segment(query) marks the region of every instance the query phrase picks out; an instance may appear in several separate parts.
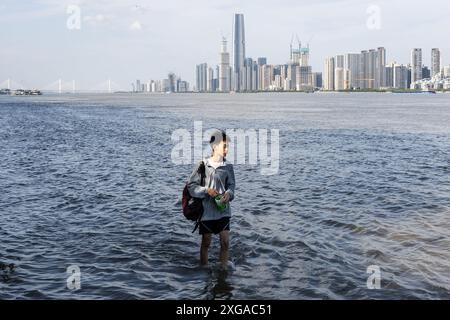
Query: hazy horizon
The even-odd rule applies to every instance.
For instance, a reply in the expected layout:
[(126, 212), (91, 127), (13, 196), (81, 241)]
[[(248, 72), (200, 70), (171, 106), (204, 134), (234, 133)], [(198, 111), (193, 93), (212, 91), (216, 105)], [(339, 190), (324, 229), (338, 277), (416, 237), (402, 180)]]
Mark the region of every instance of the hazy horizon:
[[(168, 72), (173, 72), (194, 86), (195, 65), (205, 62), (212, 66), (218, 64), (221, 36), (227, 36), (229, 43), (228, 50), (230, 54), (233, 13), (243, 13), (245, 18), (246, 56), (255, 59), (262, 56), (266, 57), (269, 64), (285, 64), (289, 58), (289, 46), (293, 35), (297, 34), (303, 44), (310, 43), (312, 70), (322, 72), (325, 57), (384, 46), (387, 51), (387, 62), (409, 63), (411, 48), (423, 48), (423, 63), (430, 67), (431, 49), (436, 47), (441, 50), (442, 65), (450, 64), (450, 43), (443, 37), (450, 26), (449, 17), (450, 2), (441, 0), (429, 2), (425, 7), (422, 1), (364, 1), (348, 0), (338, 1), (322, 0), (313, 2), (285, 0), (276, 2), (262, 1), (247, 1), (243, 4), (233, 0), (228, 1), (220, 0), (212, 2), (204, 0), (155, 2), (122, 0), (118, 1), (33, 0), (26, 3), (4, 0), (0, 6), (0, 20), (3, 26), (0, 32), (0, 85), (4, 87), (5, 80), (9, 78), (27, 88), (45, 89), (61, 78), (68, 85), (74, 78), (78, 89), (101, 89), (109, 77), (114, 83), (114, 89), (130, 90), (132, 82), (138, 79), (144, 82), (150, 79), (158, 80), (166, 77)], [(66, 11), (71, 4), (80, 7), (80, 29), (69, 29), (66, 24), (72, 15)]]

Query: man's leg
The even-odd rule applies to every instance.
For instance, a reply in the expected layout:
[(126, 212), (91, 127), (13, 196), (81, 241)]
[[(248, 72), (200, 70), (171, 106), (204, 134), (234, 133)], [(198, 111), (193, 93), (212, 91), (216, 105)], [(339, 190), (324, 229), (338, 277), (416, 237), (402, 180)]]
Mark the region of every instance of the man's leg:
[(225, 230), (220, 232), (220, 261), (223, 268), (227, 268), (228, 261), (229, 255), (229, 230)]
[(207, 265), (208, 263), (208, 250), (211, 242), (212, 234), (204, 234), (203, 233), (202, 238), (200, 253), (200, 261), (201, 265)]

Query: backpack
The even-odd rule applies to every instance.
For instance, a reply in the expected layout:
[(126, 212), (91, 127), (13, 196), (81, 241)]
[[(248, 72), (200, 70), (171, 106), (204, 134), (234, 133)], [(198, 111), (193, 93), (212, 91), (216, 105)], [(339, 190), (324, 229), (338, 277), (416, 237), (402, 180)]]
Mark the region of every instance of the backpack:
[[(188, 183), (186, 183), (182, 195), (182, 204), (183, 214), (185, 218), (191, 221), (196, 221), (195, 227), (192, 233), (197, 229), (200, 220), (203, 213), (203, 206), (201, 198), (192, 197), (189, 192), (188, 187)], [(205, 165), (202, 160), (199, 166), (198, 171), (201, 177), (200, 185), (204, 187), (205, 181)]]

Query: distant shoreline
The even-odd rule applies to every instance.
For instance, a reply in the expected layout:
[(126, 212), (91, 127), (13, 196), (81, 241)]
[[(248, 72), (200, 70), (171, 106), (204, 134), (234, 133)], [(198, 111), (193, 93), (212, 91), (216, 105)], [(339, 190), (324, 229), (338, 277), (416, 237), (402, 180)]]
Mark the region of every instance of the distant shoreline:
[(425, 94), (446, 93), (450, 93), (450, 89), (442, 90), (432, 90), (428, 91), (416, 90), (396, 90), (385, 89), (381, 90), (349, 90), (327, 91), (318, 90), (314, 91), (257, 91), (229, 92), (198, 92), (194, 91), (182, 92), (143, 92), (121, 91), (112, 92), (90, 91), (68, 92), (41, 91), (37, 90), (33, 92), (30, 90), (22, 90), (26, 92), (19, 94), (0, 92), (0, 96), (23, 96), (50, 95), (65, 95), (63, 96), (82, 94), (120, 94), (139, 95), (146, 96), (157, 95), (180, 94), (193, 94), (230, 95), (261, 94), (279, 93), (292, 94), (324, 94), (345, 93), (349, 94), (362, 93), (385, 93), (408, 94)]

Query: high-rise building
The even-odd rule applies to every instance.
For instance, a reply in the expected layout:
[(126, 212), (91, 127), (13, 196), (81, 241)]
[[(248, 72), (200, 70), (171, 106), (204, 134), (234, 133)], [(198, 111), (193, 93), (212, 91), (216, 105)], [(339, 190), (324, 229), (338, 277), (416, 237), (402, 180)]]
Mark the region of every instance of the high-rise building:
[(378, 50), (373, 50), (375, 49), (361, 51), (360, 62), (359, 79), (359, 87), (365, 89), (378, 89), (380, 85), (381, 74), (383, 69), (378, 63), (385, 60), (385, 52), (381, 48)]
[(334, 86), (335, 90), (344, 90), (344, 86), (345, 81), (344, 76), (345, 75), (344, 68), (344, 55), (337, 55), (335, 58), (335, 67), (334, 82), (335, 80)]
[(297, 37), (298, 48), (296, 49), (294, 49), (293, 44), (293, 38), (292, 38), (290, 46), (290, 59), (289, 63), (294, 65), (298, 65), (299, 64), (301, 51), (300, 52), (301, 46), (301, 44)]
[(280, 67), (280, 74), (283, 79), (286, 79), (287, 77), (288, 64), (286, 64), (278, 66)]
[(330, 57), (325, 60), (324, 77), (324, 90), (331, 91), (335, 90), (334, 84), (335, 70), (335, 59), (334, 57)]
[(348, 70), (343, 68), (335, 68), (335, 81), (334, 90), (338, 91), (339, 90), (344, 90), (348, 89), (347, 81), (346, 80), (348, 77), (347, 72), (348, 74)]
[(178, 86), (178, 92), (188, 92), (189, 90), (189, 83), (185, 81), (179, 81)]
[(233, 55), (234, 63), (234, 91), (241, 91), (240, 85), (242, 82), (241, 78), (242, 74), (242, 69), (244, 68), (245, 52), (245, 37), (244, 18), (244, 14), (235, 14), (234, 23), (234, 57)]
[(431, 77), (431, 73), (430, 69), (426, 66), (423, 66), (422, 69), (422, 79), (430, 79)]
[(391, 88), (393, 87), (393, 77), (394, 63), (392, 63), (390, 64), (385, 66), (384, 71), (385, 69), (385, 73), (384, 78), (385, 78), (384, 83), (385, 83), (384, 87)]
[(335, 68), (344, 68), (344, 55), (337, 55), (335, 58)]
[(206, 63), (203, 63), (196, 66), (196, 90), (199, 92), (206, 92), (207, 90), (207, 71), (208, 67)]
[(315, 88), (321, 88), (323, 87), (322, 74), (321, 72), (315, 72), (312, 74), (313, 84)]
[(359, 79), (360, 87), (361, 89), (365, 89), (369, 87), (369, 84), (370, 80), (374, 80), (375, 79), (370, 79), (368, 78), (369, 70), (369, 51), (365, 50), (363, 50), (362, 52), (361, 50), (360, 69)]
[(219, 89), (219, 81), (220, 69), (219, 65), (216, 65), (215, 70), (215, 76), (213, 80), (213, 85), (214, 91), (218, 91)]
[(376, 62), (375, 79), (375, 88), (378, 89), (386, 86), (386, 78), (385, 72), (386, 60), (386, 49), (383, 47), (379, 47), (377, 50)]
[(207, 86), (206, 91), (209, 92), (213, 92), (214, 90), (214, 69), (212, 67), (208, 67), (207, 70)]
[(443, 71), (443, 77), (445, 78), (449, 78), (450, 76), (450, 65), (448, 66), (444, 66)]
[(271, 89), (272, 90), (278, 91), (283, 89), (283, 82), (281, 77), (282, 76), (278, 74), (274, 76), (274, 78), (273, 83)]
[(169, 92), (170, 88), (170, 86), (169, 79), (163, 79), (161, 85), (161, 92)]
[(305, 67), (309, 66), (309, 55), (310, 57), (309, 43), (307, 47), (301, 47), (300, 50), (300, 56), (299, 65), (303, 67)]
[(441, 59), (440, 50), (437, 48), (433, 48), (431, 54), (431, 77), (433, 77), (441, 73)]
[(257, 66), (255, 66), (257, 71), (256, 72), (257, 81), (256, 90), (260, 90), (258, 91), (264, 90), (264, 71), (263, 66), (267, 65), (267, 58), (265, 57), (259, 57), (257, 60)]
[(356, 89), (361, 87), (360, 80), (360, 66), (361, 54), (357, 53), (349, 53), (345, 55), (344, 60), (344, 69), (348, 70), (349, 77), (348, 82), (348, 87), (351, 88)]
[(234, 71), (233, 73), (233, 68), (234, 67), (230, 66), (229, 71), (228, 80), (227, 78), (228, 82), (228, 87), (230, 91), (232, 90), (233, 82), (234, 81), (233, 78)]
[(168, 76), (168, 82), (169, 86), (167, 91), (172, 92), (176, 92), (176, 77), (174, 73), (169, 73)]
[[(333, 58), (334, 64), (333, 71), (331, 67), (332, 60), (329, 57), (326, 62), (326, 69), (324, 75), (324, 88), (329, 88), (325, 90), (333, 90), (332, 87), (336, 90), (359, 89), (378, 89), (386, 85), (386, 69), (385, 71), (386, 52), (385, 48), (379, 47), (378, 49), (364, 50), (360, 53), (348, 53), (344, 55), (338, 55)], [(343, 69), (337, 71), (335, 69)], [(334, 82), (330, 82), (332, 78)]]
[(393, 81), (392, 79), (393, 87), (396, 88), (402, 89), (406, 89), (409, 87), (408, 82), (408, 68), (407, 66), (395, 64), (392, 68), (393, 70), (392, 69)]
[(297, 73), (297, 65), (293, 64), (289, 64), (287, 70), (287, 75), (286, 80), (287, 78), (287, 85), (286, 83), (287, 90), (294, 90), (296, 89)]
[(370, 50), (362, 51), (362, 59), (363, 71), (362, 76), (363, 76), (362, 80), (363, 88), (366, 89), (374, 89), (378, 87), (376, 87), (377, 81), (377, 68), (378, 52), (373, 49)]
[(295, 38), (292, 38), (290, 46), (290, 64), (298, 65), (303, 66), (309, 66), (309, 56), (310, 54), (309, 45), (308, 43), (307, 47), (302, 47), (301, 43), (298, 38), (298, 36), (296, 37), (297, 43), (297, 48), (293, 48), (293, 39)]
[(261, 66), (267, 64), (267, 58), (265, 57), (259, 57), (257, 60), (257, 64)]
[(242, 70), (241, 83), (240, 88), (241, 86), (241, 91), (252, 91), (252, 85), (253, 65), (253, 59), (251, 58), (246, 58), (244, 61), (244, 66)]
[(258, 71), (258, 65), (256, 61), (253, 61), (252, 72), (252, 91), (257, 91), (258, 89), (258, 78), (259, 80)]
[(141, 82), (140, 80), (136, 80), (136, 86), (135, 91), (137, 92), (141, 92), (142, 87), (141, 86)]
[(261, 70), (262, 80), (262, 90), (270, 90), (272, 85), (273, 73), (273, 69), (274, 69), (272, 65), (270, 65), (264, 64), (266, 65), (261, 66), (262, 72)]
[(227, 41), (225, 37), (223, 37), (222, 40), (219, 68), (219, 91), (224, 92), (229, 92), (230, 90), (229, 84), (230, 64), (230, 56), (228, 52), (227, 51)]
[(407, 67), (408, 76), (407, 77), (408, 88), (412, 87), (411, 86), (412, 80), (411, 82), (412, 78), (412, 69), (411, 64), (408, 64)]
[(385, 87), (400, 89), (408, 89), (408, 66), (400, 65), (394, 62), (393, 62), (385, 66)]
[(312, 67), (310, 66), (297, 66), (296, 69), (296, 90), (310, 90), (313, 88), (312, 77)]
[(284, 90), (310, 90), (314, 88), (315, 84), (313, 78), (312, 67), (309, 65), (310, 51), (309, 45), (303, 47), (297, 36), (297, 48), (293, 48), (293, 41), (291, 41), (290, 48), (290, 59), (288, 64), (285, 69), (287, 71), (283, 80), (284, 84)]
[(414, 82), (421, 80), (423, 78), (422, 73), (422, 49), (418, 48), (414, 48), (411, 53), (411, 84), (412, 86)]

